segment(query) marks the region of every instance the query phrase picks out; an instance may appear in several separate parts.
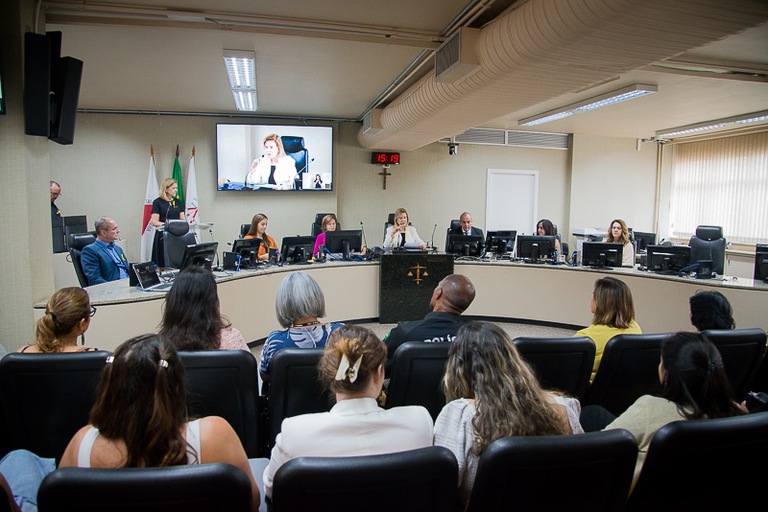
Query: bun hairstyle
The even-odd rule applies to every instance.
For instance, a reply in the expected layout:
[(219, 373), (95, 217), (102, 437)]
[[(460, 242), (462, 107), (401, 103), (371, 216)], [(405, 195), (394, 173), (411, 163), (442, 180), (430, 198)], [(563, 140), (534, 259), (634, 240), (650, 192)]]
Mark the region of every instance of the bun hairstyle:
[(36, 345), (41, 352), (60, 352), (63, 348), (59, 338), (72, 332), (81, 320), (90, 318), (91, 307), (88, 293), (80, 287), (67, 287), (56, 291), (50, 298), (46, 306), (45, 315), (36, 322)]
[[(185, 371), (172, 342), (159, 334), (145, 334), (128, 340), (120, 345), (108, 359), (99, 381), (96, 401), (90, 413), (89, 422), (98, 429), (102, 435), (112, 440), (122, 440), (126, 446), (126, 467), (149, 467), (183, 465), (187, 464), (187, 444), (181, 432), (183, 426), (187, 420)], [(199, 460), (200, 454), (192, 454)]]
[(333, 393), (343, 392), (353, 394), (363, 391), (368, 385), (371, 378), (386, 361), (387, 353), (386, 345), (370, 329), (355, 325), (345, 325), (332, 332), (327, 342), (322, 356), (318, 364), (319, 380)]

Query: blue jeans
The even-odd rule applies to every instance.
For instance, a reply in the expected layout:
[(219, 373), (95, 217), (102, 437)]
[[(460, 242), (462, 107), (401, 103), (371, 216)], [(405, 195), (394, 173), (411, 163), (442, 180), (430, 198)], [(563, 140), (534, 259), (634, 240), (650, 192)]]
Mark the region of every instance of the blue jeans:
[(0, 473), (6, 480), (13, 494), (14, 499), (23, 512), (37, 512), (37, 493), (43, 479), (56, 468), (54, 458), (42, 458), (29, 451), (20, 449), (11, 451), (0, 460)]

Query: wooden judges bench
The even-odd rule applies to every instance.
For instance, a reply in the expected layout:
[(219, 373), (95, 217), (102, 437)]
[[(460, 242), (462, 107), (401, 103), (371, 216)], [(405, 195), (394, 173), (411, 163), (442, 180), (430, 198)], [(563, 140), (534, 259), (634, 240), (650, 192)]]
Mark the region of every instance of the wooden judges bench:
[[(644, 332), (652, 333), (690, 330), (688, 298), (698, 290), (717, 290), (724, 294), (733, 306), (736, 325), (740, 328), (758, 327), (768, 331), (768, 284), (742, 278), (699, 280), (684, 277), (664, 276), (628, 268), (601, 270), (561, 265), (533, 264), (505, 261), (457, 261), (453, 271), (470, 277), (477, 290), (476, 298), (465, 315), (478, 318), (550, 324), (574, 328), (588, 325), (591, 319), (590, 301), (595, 279), (607, 276), (616, 277), (626, 282), (632, 290), (638, 321)], [(217, 272), (221, 311), (249, 342), (263, 341), (272, 330), (281, 329), (276, 319), (274, 303), (277, 287), (287, 271), (304, 270), (315, 278), (323, 290), (326, 301), (326, 321), (377, 321), (379, 316), (380, 266), (378, 262), (331, 261), (324, 263), (298, 264), (229, 273)], [(128, 279), (86, 287), (97, 312), (86, 335), (88, 345), (111, 351), (130, 337), (156, 331), (160, 322), (165, 294), (142, 291), (129, 286)], [(44, 314), (45, 302), (34, 304), (36, 319)]]

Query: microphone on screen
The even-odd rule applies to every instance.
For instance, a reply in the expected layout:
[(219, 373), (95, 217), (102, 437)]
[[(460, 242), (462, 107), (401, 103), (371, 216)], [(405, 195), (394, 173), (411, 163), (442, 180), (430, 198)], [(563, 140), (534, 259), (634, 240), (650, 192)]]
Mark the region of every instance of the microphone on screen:
[(437, 225), (437, 223), (435, 223), (433, 230), (432, 236), (431, 238), (430, 247), (434, 248), (434, 236), (436, 231)]

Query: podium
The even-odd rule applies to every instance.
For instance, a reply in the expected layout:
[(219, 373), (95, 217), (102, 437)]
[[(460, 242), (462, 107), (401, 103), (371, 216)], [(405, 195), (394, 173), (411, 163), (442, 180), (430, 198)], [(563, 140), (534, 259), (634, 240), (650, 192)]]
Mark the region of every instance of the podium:
[(420, 320), (431, 311), (430, 300), (435, 287), (442, 279), (454, 271), (454, 256), (450, 254), (441, 254), (422, 252), (395, 252), (382, 255), (380, 272), (379, 323), (395, 323), (399, 321)]

